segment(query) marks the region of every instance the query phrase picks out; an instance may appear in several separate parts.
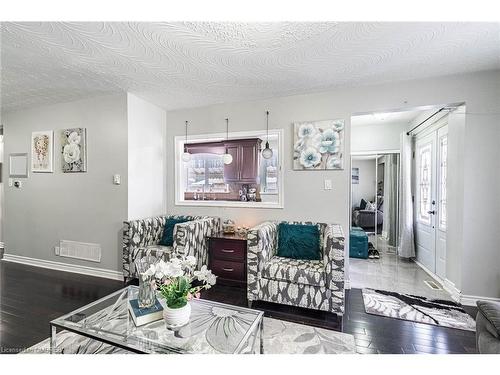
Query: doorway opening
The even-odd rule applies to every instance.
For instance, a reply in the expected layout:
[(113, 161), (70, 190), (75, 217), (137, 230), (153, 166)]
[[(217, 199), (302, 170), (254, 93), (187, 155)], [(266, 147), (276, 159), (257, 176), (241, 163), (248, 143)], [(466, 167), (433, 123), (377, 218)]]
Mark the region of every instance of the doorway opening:
[[(370, 288), (439, 299), (451, 299), (450, 295), (441, 288), (432, 287), (444, 280), (446, 269), (446, 186), (448, 140), (447, 135), (447, 115), (449, 111), (442, 110), (443, 106), (429, 106), (381, 113), (365, 113), (351, 116), (351, 216), (349, 262), (350, 285), (354, 288)], [(410, 205), (412, 213), (411, 227), (414, 250), (412, 256), (402, 253), (401, 234), (407, 221), (403, 203), (411, 190)], [(410, 168), (405, 167), (408, 151), (404, 152), (402, 145), (406, 138), (411, 144)], [(411, 181), (402, 175), (404, 167), (411, 173)], [(418, 131), (413, 131), (411, 138), (406, 134), (418, 125)]]

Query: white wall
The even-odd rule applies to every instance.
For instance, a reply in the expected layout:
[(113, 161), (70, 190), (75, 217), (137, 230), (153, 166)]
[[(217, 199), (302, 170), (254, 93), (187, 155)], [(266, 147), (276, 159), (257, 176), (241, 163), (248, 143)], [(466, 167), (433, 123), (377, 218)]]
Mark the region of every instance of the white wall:
[[(3, 238), (4, 206), (4, 184), (3, 179), (1, 183), (0, 181), (0, 250), (4, 246), (3, 242)], [(3, 136), (0, 135), (0, 163), (2, 163), (2, 168), (6, 168), (6, 166), (4, 162), (4, 149)], [(2, 123), (1, 120), (1, 114), (0, 117), (0, 124)]]
[(500, 73), (497, 78), (485, 83), (477, 95), (482, 95), (481, 107), (467, 103), (467, 109), (464, 142), (464, 175), (463, 242), (464, 250), (463, 254), (461, 279), (462, 293), (466, 295), (500, 297), (500, 158), (499, 151), (500, 129)]
[(375, 159), (369, 160), (360, 160), (352, 159), (352, 168), (356, 167), (359, 168), (359, 184), (352, 184), (352, 207), (359, 207), (362, 198), (368, 201), (373, 201), (375, 196), (375, 181), (376, 177), (375, 164)]
[(405, 130), (407, 125), (403, 123), (401, 124), (390, 124), (360, 125), (354, 125), (351, 129), (351, 152), (381, 151), (396, 150), (400, 150), (400, 134)]
[(131, 94), (127, 94), (128, 120), (128, 219), (137, 219), (166, 214), (166, 162), (165, 158), (166, 152), (166, 111)]
[[(462, 166), (466, 182), (463, 202), (455, 202), (464, 205), (464, 264), (461, 283), (462, 289), (469, 294), (493, 297), (500, 297), (498, 245), (500, 241), (500, 231), (490, 229), (500, 227), (500, 215), (498, 211), (498, 193), (500, 189), (497, 173), (491, 172), (500, 170), (500, 161), (497, 144), (500, 137), (498, 116), (484, 114), (500, 112), (499, 103), (500, 71), (478, 73), (351, 88), (344, 88), (322, 93), (267, 99), (240, 103), (222, 104), (198, 108), (167, 112), (167, 176), (174, 176), (173, 145), (175, 135), (182, 135), (184, 121), (189, 119), (194, 133), (206, 133), (224, 131), (224, 117), (231, 118), (231, 130), (243, 130), (264, 129), (265, 110), (271, 110), (270, 128), (285, 128), (285, 156), (284, 160), (285, 176), (285, 208), (281, 210), (193, 207), (174, 206), (174, 182), (170, 180), (168, 184), (167, 206), (170, 213), (198, 213), (234, 218), (238, 223), (251, 225), (268, 219), (307, 219), (340, 223), (346, 232), (348, 228), (349, 206), (350, 163), (347, 159), (344, 171), (292, 171), (292, 122), (299, 121), (341, 118), (346, 120), (345, 140), (349, 140), (351, 131), (350, 118), (353, 113), (374, 112), (384, 112), (430, 105), (466, 102), (468, 112), (478, 115), (466, 115), (465, 136), (465, 162)], [(326, 177), (332, 179), (333, 191), (323, 191), (323, 181)], [(351, 153), (350, 142), (346, 141), (345, 155)]]
[[(30, 173), (29, 178), (23, 180), (22, 189), (5, 186), (5, 221), (4, 226), (5, 252), (9, 254), (118, 271), (122, 270), (121, 253), (121, 236), (122, 222), (127, 219), (127, 99), (123, 94), (95, 98), (29, 109), (3, 115), (5, 154), (30, 151), (30, 138), (33, 131), (54, 130), (54, 173)], [(59, 130), (71, 127), (86, 127), (87, 133), (88, 168), (87, 173), (61, 173), (61, 146)], [(61, 239), (98, 243), (102, 246), (102, 263), (96, 263), (54, 256), (54, 248)], [(112, 174), (121, 174), (123, 182), (119, 186), (112, 183)], [(3, 169), (4, 182), (8, 180), (8, 168)]]

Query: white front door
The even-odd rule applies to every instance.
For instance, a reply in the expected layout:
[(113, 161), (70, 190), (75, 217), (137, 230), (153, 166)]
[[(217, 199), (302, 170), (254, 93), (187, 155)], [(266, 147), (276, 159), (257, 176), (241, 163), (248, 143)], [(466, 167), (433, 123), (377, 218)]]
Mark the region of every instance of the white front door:
[(416, 253), (417, 261), (430, 271), (443, 279), (446, 277), (446, 187), (447, 165), (447, 126), (445, 125), (427, 135), (417, 139), (415, 145), (415, 217)]
[(436, 181), (435, 159), (436, 161), (436, 141), (435, 134), (433, 133), (417, 140), (415, 144), (415, 156), (416, 188), (415, 192), (416, 232), (416, 251), (417, 261), (429, 270), (435, 273), (436, 262), (435, 261), (435, 215), (432, 213), (435, 212)]

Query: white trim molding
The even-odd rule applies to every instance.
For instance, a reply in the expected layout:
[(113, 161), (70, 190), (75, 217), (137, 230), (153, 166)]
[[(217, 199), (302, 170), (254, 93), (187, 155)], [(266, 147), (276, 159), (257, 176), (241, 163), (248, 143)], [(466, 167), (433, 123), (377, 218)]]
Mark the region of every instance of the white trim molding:
[(449, 280), (450, 279), (445, 278), (443, 281), (442, 285), (445, 291), (449, 293), (454, 301), (458, 303), (461, 303), (462, 297), (461, 291), (456, 287), (454, 283)]
[(463, 294), (456, 286), (453, 282), (446, 278), (442, 279), (433, 273), (419, 262), (415, 259), (412, 260), (436, 281), (440, 284), (445, 291), (450, 294), (451, 297), (456, 303), (468, 306), (475, 306), (478, 300), (487, 301), (500, 302), (500, 298), (489, 297), (468, 295)]
[(496, 302), (500, 302), (500, 298), (489, 297), (477, 296), (469, 295), (465, 295), (461, 295), (460, 303), (463, 305), (471, 306), (475, 306), (477, 301), (479, 300), (483, 301)]
[(415, 258), (414, 258), (411, 260), (415, 263), (430, 276), (442, 286), (444, 290), (444, 280), (442, 279), (431, 271)]
[(123, 281), (123, 276), (122, 272), (114, 271), (116, 270), (103, 269), (92, 267), (78, 265), (59, 262), (38, 259), (16, 255), (8, 254), (4, 254), (2, 261), (24, 264), (37, 267), (61, 271), (81, 274), (91, 276)]

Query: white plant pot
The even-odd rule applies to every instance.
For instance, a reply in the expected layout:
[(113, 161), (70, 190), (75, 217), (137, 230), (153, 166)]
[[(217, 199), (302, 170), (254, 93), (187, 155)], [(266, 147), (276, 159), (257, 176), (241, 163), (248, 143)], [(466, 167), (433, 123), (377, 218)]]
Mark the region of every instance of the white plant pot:
[(191, 312), (191, 307), (189, 302), (183, 307), (174, 309), (164, 306), (163, 316), (166, 323), (167, 327), (172, 328), (179, 327), (184, 325), (188, 323), (190, 318)]

